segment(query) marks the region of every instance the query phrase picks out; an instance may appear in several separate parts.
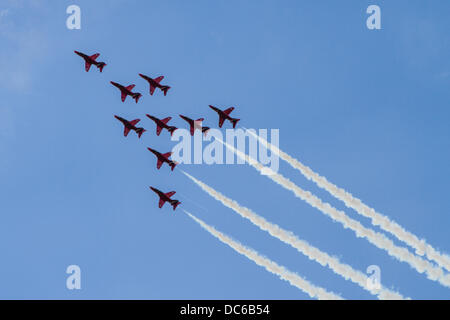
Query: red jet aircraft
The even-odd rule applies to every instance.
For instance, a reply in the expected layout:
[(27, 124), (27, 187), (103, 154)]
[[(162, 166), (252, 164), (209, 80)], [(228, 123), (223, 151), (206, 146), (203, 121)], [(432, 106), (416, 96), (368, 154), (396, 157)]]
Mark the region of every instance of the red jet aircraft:
[(210, 128), (208, 127), (204, 127), (202, 126), (202, 122), (204, 119), (205, 118), (200, 118), (196, 120), (194, 120), (180, 114), (179, 116), (184, 120), (188, 122), (190, 126), (190, 133), (192, 137), (194, 135), (194, 131), (197, 129), (201, 130), (204, 134), (206, 136), (208, 130), (210, 130)]
[(164, 193), (161, 191), (155, 188), (150, 186), (150, 189), (156, 193), (159, 197), (160, 198), (159, 203), (159, 208), (163, 208), (162, 207), (167, 201), (173, 206), (173, 210), (175, 210), (178, 205), (182, 203), (181, 202), (177, 200), (169, 198), (172, 196), (176, 193), (175, 191), (167, 192), (169, 193)]
[(154, 154), (157, 158), (157, 169), (160, 169), (163, 163), (166, 162), (170, 166), (172, 171), (173, 171), (175, 167), (178, 163), (169, 159), (169, 158), (172, 154), (172, 152), (170, 152), (163, 154), (155, 150), (148, 147), (147, 149)]
[(171, 117), (168, 117), (163, 119), (159, 119), (151, 115), (147, 114), (146, 115), (147, 117), (154, 121), (157, 126), (156, 129), (156, 134), (159, 136), (163, 128), (167, 129), (170, 133), (172, 137), (172, 135), (177, 128), (174, 126), (170, 126), (166, 124), (171, 120)]
[(123, 103), (128, 95), (135, 99), (136, 103), (138, 103), (139, 98), (142, 96), (141, 93), (131, 91), (135, 86), (136, 85), (132, 84), (126, 87), (119, 84), (115, 82), (111, 81), (109, 82), (120, 90), (121, 92), (121, 99)]
[(102, 72), (103, 69), (106, 64), (105, 62), (97, 62), (96, 60), (97, 58), (100, 54), (99, 53), (89, 56), (83, 53), (76, 51), (74, 51), (74, 52), (85, 60), (85, 71), (88, 72), (92, 64), (93, 64)]
[(224, 122), (224, 120), (228, 120), (233, 123), (233, 127), (234, 129), (237, 123), (240, 119), (230, 117), (229, 115), (234, 109), (234, 107), (231, 107), (223, 111), (211, 105), (208, 106), (219, 114), (219, 128), (221, 128)]
[(164, 76), (160, 76), (156, 78), (153, 79), (145, 75), (141, 74), (139, 74), (139, 76), (148, 81), (150, 86), (150, 90), (149, 91), (152, 96), (156, 88), (159, 88), (164, 94), (165, 97), (167, 93), (167, 91), (171, 88), (170, 86), (162, 85), (160, 83), (164, 78)]
[(116, 115), (113, 116), (120, 121), (124, 126), (124, 136), (126, 137), (130, 131), (131, 130), (135, 131), (138, 135), (139, 139), (146, 130), (144, 128), (140, 127), (136, 127), (136, 125), (140, 120), (141, 119), (137, 119), (130, 121)]

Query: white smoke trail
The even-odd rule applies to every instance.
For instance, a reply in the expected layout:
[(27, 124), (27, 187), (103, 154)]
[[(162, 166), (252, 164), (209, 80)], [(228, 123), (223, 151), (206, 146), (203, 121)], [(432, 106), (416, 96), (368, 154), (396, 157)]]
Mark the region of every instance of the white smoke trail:
[(415, 249), (416, 253), (422, 256), (425, 254), (427, 258), (434, 261), (440, 266), (450, 271), (450, 258), (447, 254), (441, 253), (430, 245), (426, 243), (425, 239), (420, 239), (415, 235), (405, 229), (397, 223), (386, 216), (376, 211), (363, 203), (360, 199), (356, 198), (350, 193), (328, 181), (326, 178), (321, 176), (305, 165), (296, 159), (290, 156), (281, 150), (250, 130), (247, 130), (248, 133), (255, 137), (268, 149), (270, 149), (277, 154), (295, 169), (299, 170), (306, 178), (313, 181), (321, 188), (327, 191), (332, 195), (343, 202), (348, 207), (353, 209), (362, 215), (370, 219), (372, 224), (379, 227), (392, 234), (400, 240)]
[(329, 267), (333, 271), (347, 280), (352, 281), (371, 293), (378, 296), (379, 299), (389, 299), (394, 300), (405, 299), (401, 294), (392, 291), (383, 287), (378, 290), (374, 288), (369, 288), (369, 280), (367, 276), (361, 272), (353, 269), (351, 266), (340, 262), (337, 258), (332, 257), (326, 253), (312, 246), (305, 241), (301, 240), (291, 232), (287, 231), (276, 225), (269, 222), (249, 209), (240, 205), (235, 201), (228, 198), (219, 192), (185, 172), (182, 172), (208, 194), (243, 217), (249, 220), (254, 224), (271, 235), (296, 249), (301, 253), (305, 255), (311, 260), (318, 262), (320, 265)]
[(318, 287), (296, 274), (279, 265), (267, 258), (262, 256), (252, 249), (247, 247), (236, 241), (235, 241), (226, 235), (218, 231), (213, 227), (208, 225), (204, 222), (185, 210), (183, 210), (186, 214), (199, 224), (203, 228), (222, 242), (226, 244), (239, 253), (245, 256), (258, 265), (263, 267), (268, 271), (278, 276), (282, 279), (306, 293), (311, 297), (323, 300), (342, 300), (343, 298), (336, 294), (328, 291), (320, 287)]
[(267, 167), (265, 167), (254, 159), (248, 156), (240, 151), (217, 138), (215, 139), (220, 142), (242, 159), (248, 163), (261, 173), (288, 190), (292, 191), (295, 195), (323, 213), (329, 216), (334, 220), (342, 224), (344, 228), (353, 230), (357, 237), (365, 238), (377, 247), (386, 251), (391, 256), (396, 258), (400, 261), (408, 263), (412, 267), (420, 273), (426, 273), (429, 280), (437, 281), (446, 287), (450, 287), (450, 275), (444, 275), (443, 270), (418, 256), (414, 255), (405, 248), (397, 246), (388, 238), (383, 234), (363, 226), (360, 222), (349, 217), (342, 211), (336, 209), (329, 204), (324, 202), (310, 192), (303, 190), (288, 179)]

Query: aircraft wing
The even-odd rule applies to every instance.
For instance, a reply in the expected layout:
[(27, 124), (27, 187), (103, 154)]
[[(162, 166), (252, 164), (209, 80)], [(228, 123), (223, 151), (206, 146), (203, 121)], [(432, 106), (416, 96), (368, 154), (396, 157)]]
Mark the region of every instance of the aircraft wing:
[(124, 102), (126, 98), (127, 94), (123, 92), (121, 92), (121, 101)]
[(154, 95), (153, 94), (155, 90), (155, 87), (154, 86), (150, 84), (150, 95)]
[(164, 154), (161, 155), (166, 158), (167, 158), (171, 156), (172, 152), (168, 152)]
[(194, 134), (195, 129), (193, 123), (190, 127), (190, 133), (192, 137)]
[(124, 129), (124, 136), (127, 137), (127, 136), (130, 131), (130, 129), (125, 126)]
[(93, 60), (96, 60), (97, 58), (97, 57), (101, 54), (97, 53), (89, 57)]
[(156, 78), (153, 80), (159, 84), (161, 80), (162, 81), (164, 78), (164, 76), (160, 76)]
[(223, 111), (226, 115), (229, 115), (234, 109), (234, 107), (231, 107)]
[(165, 194), (165, 195), (170, 198), (172, 196), (177, 192), (174, 191), (172, 191)]
[(161, 122), (164, 122), (162, 123), (167, 124), (171, 119), (171, 117), (168, 117), (161, 120)]
[(158, 137), (159, 136), (163, 128), (161, 126), (157, 125), (156, 129), (156, 133)]
[(133, 84), (126, 87), (126, 89), (130, 91), (136, 86)]
[(90, 69), (91, 65), (92, 64), (86, 61), (85, 64), (85, 70), (87, 73)]
[(160, 199), (159, 202), (159, 208), (163, 208), (162, 207), (165, 203), (166, 202), (162, 199)]
[(140, 119), (136, 119), (131, 121), (130, 120), (130, 124), (134, 126), (138, 123), (139, 123)]
[(157, 169), (160, 169), (163, 163), (158, 157), (157, 164)]
[(221, 115), (219, 115), (219, 128), (221, 128), (224, 122), (225, 118)]

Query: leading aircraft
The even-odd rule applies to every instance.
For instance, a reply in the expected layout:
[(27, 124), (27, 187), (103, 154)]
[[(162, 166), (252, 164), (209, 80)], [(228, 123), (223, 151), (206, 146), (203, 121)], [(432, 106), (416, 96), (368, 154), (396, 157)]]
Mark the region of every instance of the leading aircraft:
[(219, 128), (221, 128), (223, 124), (226, 119), (230, 121), (232, 123), (233, 127), (234, 129), (237, 123), (240, 119), (230, 117), (229, 115), (234, 109), (234, 107), (231, 107), (223, 111), (211, 105), (208, 106), (219, 114)]
[(157, 158), (157, 169), (160, 169), (163, 163), (165, 162), (170, 166), (172, 171), (173, 171), (175, 167), (178, 163), (174, 161), (169, 159), (169, 158), (172, 154), (172, 152), (170, 152), (163, 154), (149, 147), (147, 149), (154, 154)]
[(136, 85), (132, 84), (126, 87), (115, 82), (111, 81), (110, 82), (111, 84), (118, 88), (121, 92), (121, 99), (123, 103), (128, 95), (135, 99), (136, 103), (138, 103), (139, 98), (142, 96), (141, 93), (131, 91), (135, 86)]
[(164, 78), (164, 76), (160, 76), (154, 79), (145, 75), (139, 73), (139, 76), (148, 81), (150, 86), (149, 93), (150, 91), (150, 95), (154, 95), (153, 94), (156, 88), (159, 88), (164, 94), (165, 97), (167, 93), (167, 91), (171, 88), (170, 86), (162, 85), (160, 83)]
[(155, 188), (150, 186), (149, 188), (156, 193), (159, 197), (160, 198), (159, 203), (159, 208), (163, 208), (161, 207), (166, 203), (164, 202), (168, 202), (172, 205), (173, 209), (174, 211), (178, 205), (182, 203), (181, 202), (177, 200), (170, 198), (177, 192), (173, 191), (166, 193), (164, 193), (161, 191)]
[(101, 54), (97, 53), (96, 54), (89, 56), (87, 55), (78, 51), (74, 51), (74, 52), (85, 60), (85, 71), (88, 72), (92, 64), (94, 64), (102, 73), (103, 68), (107, 65), (106, 64), (105, 62), (98, 62), (96, 61), (97, 57)]
[(148, 114), (146, 114), (147, 117), (154, 121), (157, 127), (156, 128), (156, 132), (157, 136), (159, 136), (163, 128), (167, 129), (170, 132), (171, 136), (172, 136), (175, 130), (177, 130), (178, 129), (174, 126), (170, 126), (166, 124), (171, 120), (171, 117), (163, 118), (165, 119), (160, 119)]
[(210, 130), (210, 128), (208, 127), (204, 127), (202, 126), (202, 122), (204, 119), (205, 118), (200, 118), (196, 120), (194, 120), (180, 114), (179, 116), (184, 120), (188, 122), (190, 126), (190, 132), (191, 136), (193, 136), (196, 129), (197, 129), (201, 130), (204, 135), (206, 136), (208, 130)]
[(115, 115), (114, 116), (115, 118), (121, 122), (124, 126), (124, 136), (126, 137), (130, 131), (131, 130), (135, 131), (138, 135), (139, 139), (146, 130), (144, 128), (140, 127), (136, 127), (136, 125), (140, 120), (141, 119), (137, 119), (130, 121), (129, 121), (119, 116)]

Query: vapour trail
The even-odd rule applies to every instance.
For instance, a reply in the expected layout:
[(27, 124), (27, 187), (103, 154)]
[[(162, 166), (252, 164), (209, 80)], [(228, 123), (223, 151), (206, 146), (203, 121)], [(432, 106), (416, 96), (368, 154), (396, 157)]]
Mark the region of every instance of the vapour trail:
[(344, 226), (345, 229), (350, 229), (355, 232), (356, 236), (364, 238), (377, 247), (386, 251), (391, 256), (396, 258), (400, 261), (408, 263), (412, 267), (420, 273), (426, 273), (428, 279), (438, 282), (444, 286), (450, 287), (450, 274), (444, 274), (443, 270), (418, 256), (414, 255), (404, 247), (397, 246), (388, 238), (383, 234), (363, 226), (360, 222), (349, 217), (342, 211), (335, 208), (329, 204), (324, 202), (310, 192), (304, 190), (296, 185), (288, 179), (267, 167), (265, 167), (254, 159), (231, 146), (216, 137), (216, 140), (220, 142), (242, 159), (248, 163), (263, 175), (268, 177), (278, 184), (294, 193), (295, 196), (303, 200), (313, 207), (319, 210)]
[(383, 287), (379, 288), (369, 288), (371, 283), (367, 276), (361, 272), (353, 269), (351, 266), (340, 262), (337, 258), (331, 256), (317, 248), (313, 247), (305, 241), (301, 240), (294, 234), (290, 231), (285, 230), (277, 225), (266, 220), (251, 210), (238, 204), (237, 202), (225, 196), (211, 187), (187, 173), (183, 171), (181, 171), (204, 191), (227, 207), (231, 209), (243, 217), (251, 221), (254, 225), (267, 232), (272, 236), (291, 246), (312, 260), (318, 263), (322, 266), (326, 266), (345, 279), (351, 281), (360, 286), (364, 289), (375, 295), (380, 299), (388, 299), (393, 300), (406, 299), (400, 294)]
[(252, 249), (247, 247), (236, 241), (235, 241), (226, 235), (218, 231), (213, 227), (207, 224), (187, 211), (183, 210), (187, 215), (195, 221), (203, 228), (222, 242), (226, 244), (239, 253), (245, 256), (258, 265), (263, 267), (268, 271), (278, 276), (282, 279), (306, 293), (312, 298), (316, 298), (320, 300), (343, 300), (343, 298), (336, 294), (314, 285), (297, 274), (290, 271), (267, 258), (262, 256)]
[(353, 196), (352, 194), (328, 181), (325, 177), (321, 176), (308, 167), (286, 153), (280, 150), (277, 146), (273, 145), (250, 130), (245, 130), (250, 134), (255, 137), (268, 149), (270, 148), (273, 152), (278, 153), (280, 157), (294, 168), (300, 171), (306, 178), (315, 182), (317, 186), (327, 191), (332, 195), (343, 202), (348, 207), (353, 209), (360, 214), (370, 219), (372, 224), (379, 227), (392, 234), (397, 238), (415, 249), (416, 254), (423, 256), (424, 254), (429, 259), (436, 262), (440, 266), (450, 271), (450, 256), (437, 250), (427, 243), (424, 239), (420, 239), (415, 235), (405, 229), (396, 222), (366, 205), (359, 199)]

